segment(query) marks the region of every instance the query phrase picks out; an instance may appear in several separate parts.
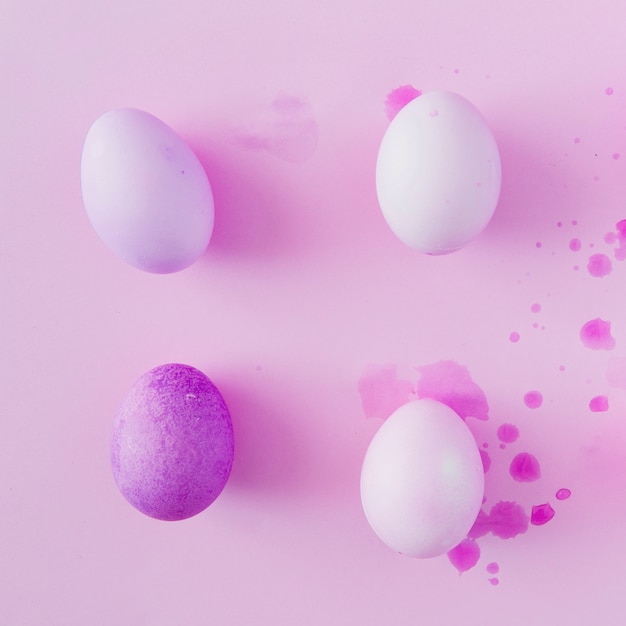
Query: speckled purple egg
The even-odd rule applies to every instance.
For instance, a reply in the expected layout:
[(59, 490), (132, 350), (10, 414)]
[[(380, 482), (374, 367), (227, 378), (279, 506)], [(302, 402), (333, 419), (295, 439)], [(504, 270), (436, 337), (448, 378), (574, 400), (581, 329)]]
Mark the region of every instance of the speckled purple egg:
[(233, 427), (228, 409), (219, 391), (206, 375), (191, 366), (180, 364), (165, 364), (150, 370), (136, 382), (120, 409), (115, 421), (111, 441), (111, 463), (114, 479), (123, 496), (137, 509), (147, 515), (162, 520), (173, 521), (188, 518), (201, 512), (217, 498), (227, 482), (232, 466), (234, 451)]

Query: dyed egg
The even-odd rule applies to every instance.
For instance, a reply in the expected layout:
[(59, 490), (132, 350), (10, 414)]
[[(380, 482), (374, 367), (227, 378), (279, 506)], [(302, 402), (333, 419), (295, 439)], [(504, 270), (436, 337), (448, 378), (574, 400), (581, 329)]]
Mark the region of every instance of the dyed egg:
[(396, 410), (383, 424), (370, 443), (363, 462), (360, 487), (363, 510), (370, 525), (379, 538), (392, 549), (407, 556), (423, 558), (440, 555), (457, 546), (467, 534), (476, 519), (481, 506), (484, 492), (484, 473), (479, 451), (472, 434), (461, 418), (450, 407), (433, 400), (425, 399), (410, 402)]
[(381, 143), (376, 165), (376, 184), (379, 203), (384, 217), (391, 229), (402, 242), (421, 252), (434, 255), (450, 253), (463, 247), (480, 233), (490, 221), (498, 202), (501, 180), (501, 167), (499, 154), (495, 139), (480, 112), (469, 102), (459, 95), (449, 92), (437, 91), (421, 95), (404, 106), (389, 125)]
[(120, 109), (106, 112), (94, 122), (86, 135), (81, 158), (81, 188), (84, 205), (90, 221), (99, 237), (119, 257), (135, 267), (151, 273), (170, 273), (184, 269), (196, 261), (205, 250), (211, 238), (214, 220), (213, 196), (207, 176), (200, 162), (189, 146), (167, 125), (149, 113), (133, 109)]
[(234, 454), (233, 429), (229, 411), (218, 389), (201, 371), (187, 365), (168, 364), (154, 368), (142, 376), (134, 385), (119, 411), (115, 421), (111, 441), (111, 463), (114, 479), (123, 496), (138, 510), (154, 518), (171, 521), (185, 519), (202, 511), (216, 499), (224, 487), (230, 474)]

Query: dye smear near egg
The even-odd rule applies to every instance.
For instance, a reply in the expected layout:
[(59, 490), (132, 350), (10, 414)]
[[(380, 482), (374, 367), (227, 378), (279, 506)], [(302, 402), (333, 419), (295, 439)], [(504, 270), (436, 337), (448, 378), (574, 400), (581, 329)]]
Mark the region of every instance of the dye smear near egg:
[(589, 274), (594, 277), (601, 278), (611, 273), (612, 269), (612, 263), (609, 257), (601, 253), (590, 256), (587, 267)]
[(518, 454), (513, 458), (509, 467), (509, 472), (512, 478), (518, 482), (533, 482), (537, 480), (541, 477), (541, 472), (540, 465), (536, 457), (529, 453), (524, 452)]
[(303, 99), (280, 92), (268, 106), (258, 112), (256, 118), (246, 126), (236, 130), (234, 135), (236, 141), (241, 147), (255, 151), (263, 151), (286, 162), (299, 163), (306, 161), (315, 151), (318, 140), (318, 125), (313, 114), (311, 106)]
[(480, 557), (480, 548), (478, 544), (474, 539), (467, 538), (446, 554), (451, 563), (457, 570), (460, 574), (474, 567), (477, 563)]
[(396, 410), (414, 397), (415, 393), (413, 384), (409, 381), (399, 378), (397, 372), (397, 368), (393, 365), (368, 365), (362, 375), (358, 384), (358, 390), (361, 397), (362, 405), (366, 417), (386, 419)]
[(572, 238), (569, 244), (570, 251), (571, 250), (575, 252), (579, 251), (581, 248), (581, 241), (577, 238)]
[(386, 115), (389, 121), (393, 120), (399, 111), (411, 101), (420, 96), (422, 92), (411, 85), (407, 84), (394, 89), (386, 96), (384, 107)]
[(608, 402), (608, 397), (605, 395), (600, 395), (592, 398), (589, 403), (589, 407), (590, 411), (595, 412), (604, 412), (608, 411), (609, 407)]
[(540, 407), (543, 403), (543, 397), (540, 391), (533, 390), (529, 391), (525, 394), (523, 399), (526, 406), (531, 409), (536, 409)]
[(519, 342), (520, 338), (520, 334), (518, 332), (514, 331), (510, 333), (509, 338), (510, 342), (515, 343)]
[(615, 340), (611, 334), (611, 322), (602, 320), (598, 317), (585, 323), (580, 330), (580, 338), (584, 346), (593, 350), (610, 350), (614, 348), (616, 344)]

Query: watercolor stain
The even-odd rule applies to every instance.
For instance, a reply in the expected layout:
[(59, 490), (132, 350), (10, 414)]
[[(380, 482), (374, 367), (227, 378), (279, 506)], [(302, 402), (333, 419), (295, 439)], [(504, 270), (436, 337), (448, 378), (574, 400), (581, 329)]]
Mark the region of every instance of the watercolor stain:
[(532, 507), (531, 518), (531, 524), (536, 525), (543, 525), (547, 523), (555, 517), (555, 511), (549, 503), (544, 503), (546, 504), (535, 505)]
[(567, 488), (560, 488), (556, 493), (555, 495), (556, 499), (561, 501), (564, 500), (568, 499), (571, 495), (571, 490)]
[(592, 398), (589, 403), (589, 408), (591, 412), (605, 412), (609, 410), (608, 397), (605, 395), (599, 395)]
[(411, 85), (407, 84), (394, 89), (387, 94), (384, 105), (385, 113), (389, 121), (393, 120), (399, 111), (411, 101), (420, 96), (422, 92)]
[(513, 343), (515, 343), (519, 342), (520, 338), (520, 334), (518, 332), (514, 331), (510, 333), (509, 337), (509, 341)]
[(368, 365), (364, 371), (358, 383), (358, 390), (361, 397), (362, 405), (366, 417), (386, 419), (397, 409), (414, 398), (414, 388), (411, 382), (398, 377), (397, 370), (394, 365)]
[(580, 240), (577, 238), (572, 238), (569, 243), (569, 248), (570, 250), (575, 252), (580, 250), (582, 245)]
[(593, 350), (612, 350), (616, 344), (615, 340), (611, 334), (611, 322), (602, 320), (598, 317), (585, 323), (580, 330), (580, 338), (584, 346)]
[(477, 563), (480, 557), (480, 548), (478, 544), (474, 539), (467, 538), (446, 554), (450, 562), (457, 570), (460, 574), (474, 567)]
[(512, 443), (516, 441), (519, 437), (519, 429), (513, 424), (506, 423), (500, 425), (497, 430), (497, 436), (500, 441), (504, 443)]
[(525, 404), (528, 408), (532, 409), (536, 409), (542, 406), (543, 402), (543, 397), (540, 391), (535, 390), (531, 390), (526, 393), (523, 398)]
[(612, 263), (610, 259), (607, 255), (600, 253), (589, 256), (589, 259), (587, 269), (591, 276), (600, 278), (608, 275), (612, 270)]
[(509, 468), (509, 472), (514, 481), (527, 483), (537, 481), (541, 476), (541, 472), (540, 465), (536, 457), (529, 453), (524, 452), (516, 455), (512, 460)]
[(541, 310), (541, 305), (538, 303), (533, 303), (530, 308), (531, 312), (534, 313), (539, 313)]

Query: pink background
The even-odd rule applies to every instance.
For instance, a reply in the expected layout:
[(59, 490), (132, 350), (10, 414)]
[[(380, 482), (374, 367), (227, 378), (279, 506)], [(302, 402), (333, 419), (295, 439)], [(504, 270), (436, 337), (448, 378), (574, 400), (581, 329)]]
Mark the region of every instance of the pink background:
[[(8, 625), (339, 624), (623, 624), (626, 539), (626, 380), (626, 266), (603, 239), (626, 214), (626, 12), (620, 2), (442, 1), (89, 2), (4, 0), (0, 13), (0, 212), (1, 373), (0, 420), (0, 623)], [(486, 486), (487, 504), (514, 499), (526, 508), (549, 501), (557, 513), (552, 521), (507, 541), (489, 534), (479, 540), (482, 556), (475, 567), (460, 576), (445, 556), (419, 562), (393, 553), (374, 536), (361, 511), (358, 485), (362, 457), (381, 420), (366, 417), (358, 387), (365, 369), (390, 364), (410, 379), (420, 367), (446, 358), (465, 366), (489, 399), (489, 421), (466, 421), (492, 458)], [(94, 235), (81, 205), (79, 157), (86, 129), (100, 113), (120, 105), (142, 108), (160, 117), (187, 139), (200, 156), (215, 189), (215, 236), (205, 256), (188, 270), (167, 277), (144, 274), (116, 259)], [(384, 98), (390, 90), (403, 84), (458, 91), (483, 111), (501, 148), (504, 185), (495, 218), (481, 237), (465, 249), (448, 257), (424, 257), (403, 246), (388, 229), (377, 206), (374, 181), (375, 154), (385, 129)], [(136, 512), (118, 493), (109, 471), (108, 440), (115, 412), (134, 380), (157, 364), (180, 361), (201, 368), (216, 382), (230, 407), (235, 427), (236, 457), (230, 483), (206, 512), (180, 524), (154, 521)], [(615, 349), (592, 351), (581, 345), (579, 328), (596, 317), (611, 321)], [(507, 473), (511, 457), (529, 451), (541, 461), (541, 480), (516, 484)], [(613, 272), (600, 279), (587, 273), (590, 253), (603, 252), (613, 260)], [(520, 440), (500, 450), (495, 429), (505, 421), (519, 426)], [(542, 391), (543, 406), (530, 411), (522, 398), (531, 389)], [(589, 400), (606, 394), (610, 410), (591, 413)], [(500, 568), (497, 587), (485, 567), (494, 560)], [(562, 503), (553, 496), (561, 486), (573, 491)], [(293, 104), (291, 112), (272, 104), (277, 97)], [(567, 246), (575, 236), (583, 243), (578, 253)]]

